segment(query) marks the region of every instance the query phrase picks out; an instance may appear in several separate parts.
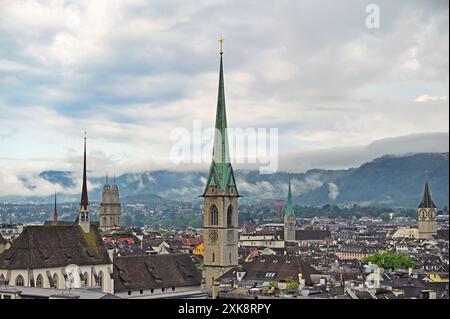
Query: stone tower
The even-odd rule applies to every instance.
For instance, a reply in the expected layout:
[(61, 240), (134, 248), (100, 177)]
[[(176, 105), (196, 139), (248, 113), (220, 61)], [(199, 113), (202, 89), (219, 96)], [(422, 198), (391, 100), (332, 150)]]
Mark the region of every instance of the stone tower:
[(85, 233), (90, 233), (90, 211), (88, 197), (87, 183), (86, 166), (86, 141), (87, 137), (85, 132), (84, 143), (84, 150), (83, 173), (83, 177), (82, 192), (79, 213), (78, 218), (77, 218), (79, 226), (82, 228)]
[(434, 235), (437, 235), (437, 219), (436, 206), (431, 197), (429, 186), (427, 181), (425, 185), (423, 197), (421, 202), (418, 208), (418, 219), (419, 239), (432, 239)]
[(101, 205), (100, 206), (100, 212), (99, 216), (100, 224), (100, 229), (105, 232), (109, 232), (116, 228), (120, 226), (121, 206), (120, 202), (118, 186), (115, 182), (115, 177), (112, 186), (108, 182), (108, 177), (106, 177), (106, 182), (103, 188)]
[(204, 245), (204, 262), (202, 286), (205, 288), (212, 288), (215, 279), (219, 277), (230, 269), (238, 265), (238, 200), (239, 196), (230, 159), (227, 131), (227, 125), (224, 86), (223, 63), (223, 52), (221, 49), (220, 58), (219, 85), (215, 127), (215, 131), (212, 161), (210, 168), (206, 186), (203, 194), (204, 202), (204, 225), (203, 229)]
[(296, 220), (294, 211), (294, 207), (291, 190), (291, 181), (289, 176), (289, 182), (288, 193), (287, 204), (284, 219), (284, 240), (287, 241), (292, 242), (296, 240)]

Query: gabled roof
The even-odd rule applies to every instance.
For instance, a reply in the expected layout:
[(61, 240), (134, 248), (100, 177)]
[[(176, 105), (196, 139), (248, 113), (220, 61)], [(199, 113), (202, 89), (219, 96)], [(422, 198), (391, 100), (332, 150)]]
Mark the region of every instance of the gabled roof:
[(419, 208), (436, 208), (436, 206), (431, 197), (430, 191), (429, 189), (428, 180), (425, 185), (423, 197), (421, 203), (419, 204)]
[(121, 292), (133, 290), (143, 290), (159, 288), (166, 288), (192, 286), (200, 286), (201, 282), (201, 271), (197, 269), (192, 260), (188, 254), (168, 254), (166, 255), (134, 256), (118, 257), (114, 257), (114, 268), (113, 272), (114, 284), (114, 288), (115, 292)]
[(244, 281), (277, 281), (286, 280), (288, 277), (298, 282), (298, 274), (301, 273), (307, 285), (312, 285), (311, 274), (320, 274), (320, 272), (311, 266), (301, 258), (298, 256), (274, 255), (263, 255), (257, 257), (251, 262), (245, 263), (233, 268), (219, 278), (222, 279), (229, 279), (233, 278), (236, 279), (236, 271), (245, 272)]
[(10, 249), (0, 254), (0, 269), (29, 269), (59, 267), (64, 267), (70, 264), (76, 264), (80, 266), (86, 265), (111, 264), (111, 260), (96, 226), (92, 224), (90, 233), (84, 233), (80, 226), (76, 224), (68, 225), (67, 224), (57, 225), (30, 226), (25, 228), (18, 238), (14, 242)]

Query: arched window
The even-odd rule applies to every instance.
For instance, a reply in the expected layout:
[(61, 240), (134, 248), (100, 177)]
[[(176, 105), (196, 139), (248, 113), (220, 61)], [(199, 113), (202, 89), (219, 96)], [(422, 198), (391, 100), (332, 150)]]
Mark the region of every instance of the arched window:
[(88, 283), (89, 277), (89, 276), (87, 272), (85, 272), (82, 279), (82, 284), (84, 287), (88, 286), (89, 282)]
[(59, 280), (58, 275), (55, 273), (52, 278), (54, 286), (57, 289), (59, 289), (59, 282), (58, 282)]
[(212, 253), (212, 262), (215, 262), (215, 253)]
[(98, 275), (98, 286), (103, 288), (103, 273), (101, 270)]
[(43, 288), (43, 278), (41, 274), (39, 274), (36, 279), (36, 287), (39, 288)]
[(229, 253), (229, 262), (231, 265), (232, 261), (232, 255), (233, 254)]
[(214, 205), (212, 205), (210, 209), (210, 224), (213, 225), (218, 225), (218, 211), (216, 206)]
[(227, 214), (227, 226), (229, 227), (233, 226), (233, 208), (231, 205), (228, 207)]
[(1, 274), (0, 277), (0, 281), (4, 282), (5, 280), (5, 278), (3, 274)]
[(18, 275), (15, 281), (15, 285), (21, 287), (25, 286), (24, 285), (24, 278), (20, 275)]

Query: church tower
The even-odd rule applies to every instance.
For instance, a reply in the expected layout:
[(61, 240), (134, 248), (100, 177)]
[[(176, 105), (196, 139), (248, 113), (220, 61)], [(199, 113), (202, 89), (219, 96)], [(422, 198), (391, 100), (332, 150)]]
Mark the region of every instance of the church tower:
[(103, 188), (101, 205), (100, 206), (100, 229), (105, 232), (109, 232), (116, 228), (120, 226), (121, 205), (120, 202), (118, 186), (115, 182), (115, 177), (111, 186), (108, 182), (108, 176), (106, 176), (106, 180), (105, 184)]
[(426, 181), (423, 197), (421, 202), (418, 208), (418, 219), (419, 239), (433, 239), (433, 235), (437, 235), (437, 219), (436, 206), (431, 197), (429, 188), (428, 181)]
[(230, 269), (238, 265), (238, 200), (239, 196), (230, 159), (227, 131), (227, 124), (224, 87), (223, 62), (223, 52), (221, 48), (220, 55), (219, 85), (215, 127), (215, 131), (212, 161), (210, 168), (206, 186), (203, 194), (204, 202), (204, 225), (203, 229), (204, 245), (204, 258), (203, 279), (202, 286), (205, 288), (212, 288), (214, 281)]
[(289, 176), (289, 184), (288, 191), (287, 204), (284, 219), (284, 240), (290, 242), (292, 242), (296, 240), (296, 220), (294, 211), (294, 207), (291, 190), (291, 180)]
[(84, 143), (84, 150), (83, 173), (82, 192), (78, 219), (78, 223), (85, 233), (90, 233), (90, 211), (88, 197), (87, 183), (86, 166), (86, 141), (87, 137), (85, 132)]

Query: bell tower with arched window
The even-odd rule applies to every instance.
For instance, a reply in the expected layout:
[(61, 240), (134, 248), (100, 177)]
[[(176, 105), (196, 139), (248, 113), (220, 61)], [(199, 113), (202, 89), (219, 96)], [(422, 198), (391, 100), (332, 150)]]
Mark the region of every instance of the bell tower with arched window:
[(225, 103), (222, 49), (220, 55), (219, 89), (218, 96), (213, 153), (213, 157), (206, 186), (203, 194), (204, 202), (204, 225), (203, 229), (204, 245), (204, 257), (203, 280), (202, 286), (205, 288), (212, 288), (214, 281), (230, 269), (238, 265), (238, 202), (239, 194), (236, 185), (232, 166), (230, 161), (227, 130), (227, 124)]

